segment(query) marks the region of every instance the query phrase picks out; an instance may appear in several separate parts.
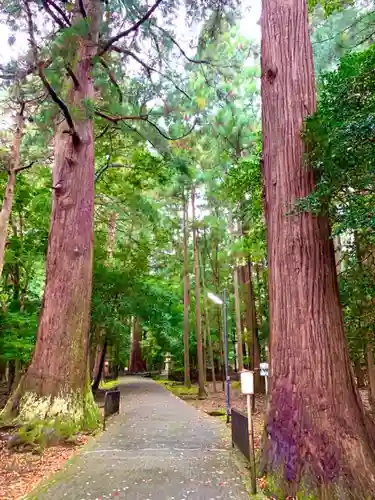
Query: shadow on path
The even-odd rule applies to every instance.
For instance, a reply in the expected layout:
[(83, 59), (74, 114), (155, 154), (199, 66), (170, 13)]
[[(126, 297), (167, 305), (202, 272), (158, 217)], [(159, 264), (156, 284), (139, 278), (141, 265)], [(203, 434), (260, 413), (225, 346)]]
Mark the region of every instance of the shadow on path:
[(121, 400), (120, 414), (109, 420), (108, 429), (90, 446), (82, 451), (74, 462), (66, 468), (60, 478), (43, 493), (37, 495), (37, 499), (106, 499), (116, 497), (131, 500), (202, 500), (231, 499), (240, 500), (248, 498), (240, 478), (240, 474), (232, 463), (230, 451), (223, 441), (224, 424), (200, 413), (194, 408), (173, 395), (152, 380), (134, 377), (126, 377), (120, 380)]

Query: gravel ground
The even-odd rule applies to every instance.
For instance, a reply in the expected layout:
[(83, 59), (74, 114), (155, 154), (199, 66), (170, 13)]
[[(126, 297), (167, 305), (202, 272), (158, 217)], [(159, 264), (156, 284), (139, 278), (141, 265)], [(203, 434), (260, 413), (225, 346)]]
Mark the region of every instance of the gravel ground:
[(205, 415), (148, 378), (125, 377), (119, 384), (122, 393), (120, 415), (112, 417), (107, 431), (81, 452), (53, 481), (30, 497), (40, 499), (102, 499), (116, 497), (131, 500), (244, 500), (249, 498), (233, 460), (230, 445), (224, 438), (226, 429), (223, 423)]

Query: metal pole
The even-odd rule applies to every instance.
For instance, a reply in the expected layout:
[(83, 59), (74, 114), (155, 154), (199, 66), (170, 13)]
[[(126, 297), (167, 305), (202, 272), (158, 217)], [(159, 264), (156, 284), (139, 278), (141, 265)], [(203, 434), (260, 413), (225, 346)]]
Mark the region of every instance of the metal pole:
[(223, 305), (224, 327), (224, 348), (225, 366), (226, 388), (226, 410), (227, 424), (230, 420), (231, 409), (230, 411), (230, 378), (229, 374), (228, 343), (228, 322), (227, 299), (227, 291), (225, 287), (223, 295)]
[(257, 494), (256, 473), (255, 455), (254, 444), (254, 433), (252, 409), (251, 399), (251, 395), (247, 393), (247, 400), (248, 422), (248, 429), (249, 449), (249, 453), (251, 473), (251, 488), (252, 494)]

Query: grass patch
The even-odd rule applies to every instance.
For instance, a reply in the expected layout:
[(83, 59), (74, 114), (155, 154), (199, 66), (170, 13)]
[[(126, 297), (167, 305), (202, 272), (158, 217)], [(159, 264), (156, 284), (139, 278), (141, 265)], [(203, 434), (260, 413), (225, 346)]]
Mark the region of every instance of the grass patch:
[(101, 381), (99, 385), (99, 389), (106, 390), (111, 390), (118, 386), (119, 382), (119, 380), (117, 379), (115, 380), (105, 381)]
[(183, 396), (197, 396), (198, 394), (198, 389), (197, 387), (193, 385), (189, 388), (180, 383), (172, 381), (164, 380), (155, 380), (155, 382), (164, 387), (175, 395), (179, 397), (183, 398)]

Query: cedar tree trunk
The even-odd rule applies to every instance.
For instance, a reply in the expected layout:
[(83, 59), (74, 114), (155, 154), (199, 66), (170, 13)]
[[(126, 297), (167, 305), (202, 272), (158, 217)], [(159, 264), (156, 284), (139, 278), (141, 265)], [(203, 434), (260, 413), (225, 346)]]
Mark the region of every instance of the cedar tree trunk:
[(315, 94), (313, 58), (309, 32), (306, 0), (263, 0), (261, 25), (262, 31), (262, 103), (263, 165), (268, 242), (270, 315), (271, 374), (272, 378), (270, 406), (267, 422), (268, 437), (264, 451), (266, 470), (280, 480), (280, 499), (285, 495), (307, 497), (305, 489), (310, 489), (322, 498), (339, 499), (351, 498), (360, 499), (375, 498), (375, 463), (373, 426), (366, 416), (353, 378), (344, 331), (342, 313), (338, 291), (334, 250), (327, 218), (304, 212), (293, 212), (295, 202), (311, 193), (314, 188), (314, 175), (303, 163), (303, 143), (301, 137), (304, 118), (315, 110)]
[(22, 104), (20, 110), (17, 114), (13, 142), (10, 157), (10, 161), (7, 184), (5, 190), (3, 204), (0, 213), (0, 281), (1, 279), (4, 264), (6, 241), (7, 241), (8, 225), (13, 203), (14, 190), (16, 178), (16, 173), (20, 166), (20, 151), (24, 127), (24, 118), (23, 114), (24, 108), (24, 104)]
[(203, 355), (202, 334), (201, 300), (200, 295), (199, 258), (199, 253), (197, 231), (195, 226), (196, 222), (195, 213), (195, 188), (192, 189), (192, 207), (193, 229), (194, 262), (195, 286), (196, 316), (196, 332), (197, 350), (198, 372), (198, 398), (205, 398), (207, 395), (205, 388), (205, 379)]
[(142, 357), (141, 346), (140, 342), (141, 342), (142, 335), (140, 323), (139, 318), (134, 318), (133, 328), (132, 343), (130, 356), (129, 367), (129, 373), (140, 373), (145, 371), (145, 365), (144, 361)]
[(240, 299), (239, 283), (238, 274), (238, 268), (236, 264), (233, 271), (234, 300), (235, 302), (235, 314), (236, 324), (237, 346), (237, 353), (236, 351), (237, 356), (238, 370), (239, 372), (243, 371), (244, 366), (243, 365), (243, 351), (242, 328), (241, 314)]
[[(93, 401), (88, 370), (89, 331), (92, 285), (94, 182), (94, 146), (93, 123), (83, 107), (84, 101), (95, 99), (92, 74), (92, 58), (96, 55), (102, 4), (101, 0), (83, 0), (89, 27), (88, 38), (77, 38), (77, 51), (76, 62), (73, 69), (79, 85), (72, 85), (67, 98), (67, 106), (76, 110), (74, 117), (75, 134), (71, 133), (65, 121), (57, 127), (54, 141), (55, 155), (53, 179), (52, 209), (46, 267), (46, 282), (37, 335), (36, 345), (30, 366), (4, 411), (17, 415), (20, 422), (29, 422), (35, 419), (52, 420), (57, 416), (67, 422), (71, 421), (78, 428), (97, 426), (98, 420), (98, 410)], [(78, 0), (75, 6), (76, 20), (81, 19)]]
[(367, 347), (368, 374), (368, 383), (369, 397), (369, 401), (370, 401), (373, 413), (375, 414), (375, 368), (373, 356), (373, 345), (371, 341), (369, 341)]
[(105, 360), (107, 349), (107, 340), (105, 339), (103, 344), (99, 349), (97, 353), (97, 357), (95, 361), (95, 365), (94, 369), (92, 389), (94, 391), (98, 390), (102, 377)]
[(183, 232), (184, 270), (184, 385), (189, 388), (191, 387), (190, 370), (189, 341), (189, 316), (190, 294), (189, 264), (188, 251), (188, 198), (184, 192), (183, 213)]
[(245, 288), (244, 292), (245, 298), (245, 317), (248, 333), (248, 348), (249, 356), (251, 361), (250, 368), (255, 371), (254, 376), (254, 388), (256, 393), (264, 393), (265, 389), (264, 379), (260, 375), (260, 346), (258, 330), (258, 326), (254, 290), (252, 280), (251, 260), (249, 258), (246, 265), (242, 267), (242, 275), (243, 283)]

